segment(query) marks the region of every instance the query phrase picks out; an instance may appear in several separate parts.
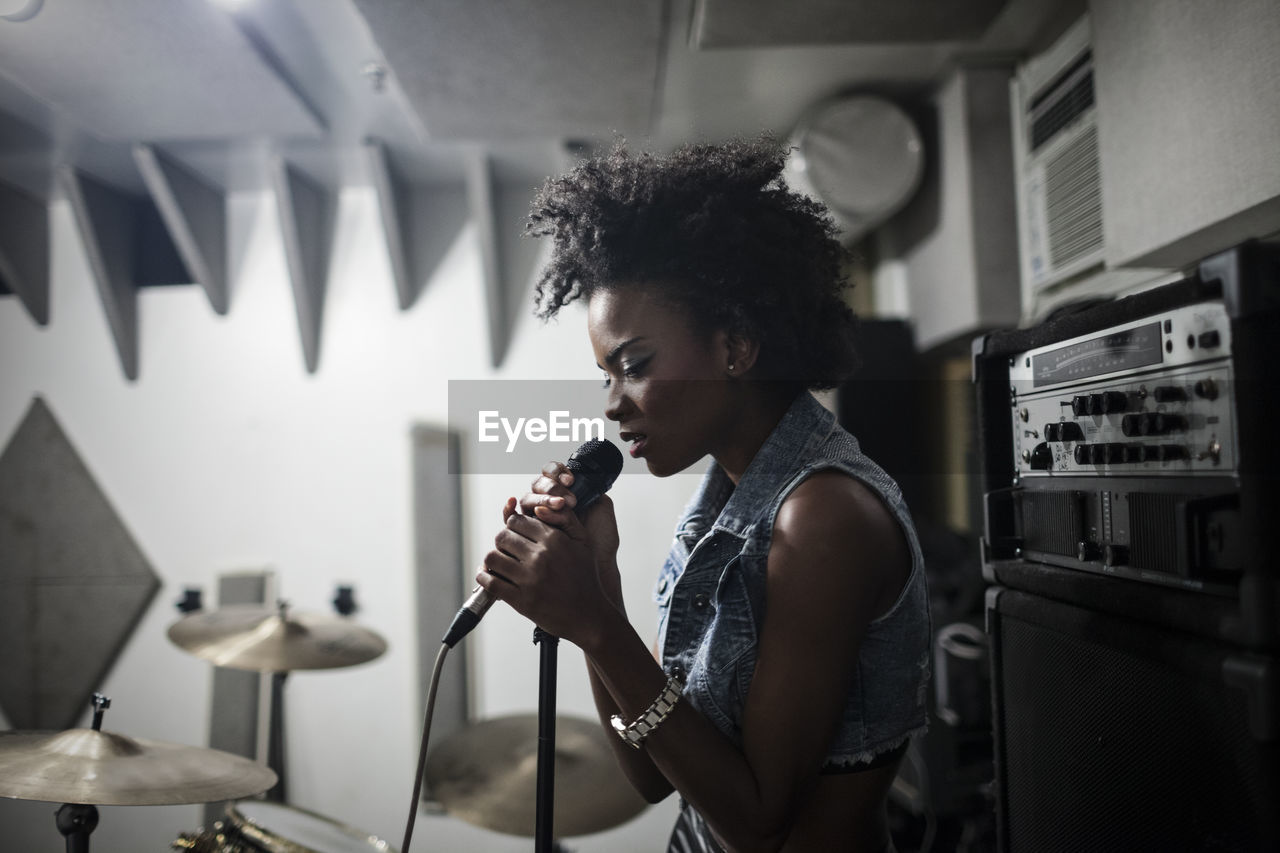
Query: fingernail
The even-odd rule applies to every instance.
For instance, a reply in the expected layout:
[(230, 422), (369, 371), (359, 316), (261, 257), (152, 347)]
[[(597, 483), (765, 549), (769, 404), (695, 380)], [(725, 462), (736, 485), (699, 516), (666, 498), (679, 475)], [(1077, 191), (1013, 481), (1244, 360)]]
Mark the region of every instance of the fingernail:
[(560, 474), (558, 478), (561, 483), (567, 486), (572, 484), (573, 480), (573, 476), (570, 472), (565, 472)]
[(559, 509), (563, 507), (565, 502), (563, 498), (556, 496), (558, 497), (553, 497), (548, 500), (548, 505), (555, 509)]

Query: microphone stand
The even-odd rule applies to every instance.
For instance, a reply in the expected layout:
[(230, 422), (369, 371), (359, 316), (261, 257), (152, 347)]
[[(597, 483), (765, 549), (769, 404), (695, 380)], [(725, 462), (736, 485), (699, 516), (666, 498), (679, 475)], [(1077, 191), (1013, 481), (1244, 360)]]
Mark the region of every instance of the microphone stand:
[(559, 638), (535, 627), (532, 641), (540, 646), (540, 668), (535, 829), (535, 853), (552, 853), (556, 848), (553, 838), (555, 743), (557, 657)]

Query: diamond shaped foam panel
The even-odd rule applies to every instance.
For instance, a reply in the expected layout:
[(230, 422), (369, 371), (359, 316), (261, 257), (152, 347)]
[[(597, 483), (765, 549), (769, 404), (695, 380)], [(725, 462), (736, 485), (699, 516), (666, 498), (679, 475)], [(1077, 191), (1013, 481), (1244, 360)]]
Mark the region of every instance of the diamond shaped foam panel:
[(160, 580), (42, 399), (36, 397), (0, 458), (0, 706), (15, 729), (62, 729), (74, 726), (158, 589)]

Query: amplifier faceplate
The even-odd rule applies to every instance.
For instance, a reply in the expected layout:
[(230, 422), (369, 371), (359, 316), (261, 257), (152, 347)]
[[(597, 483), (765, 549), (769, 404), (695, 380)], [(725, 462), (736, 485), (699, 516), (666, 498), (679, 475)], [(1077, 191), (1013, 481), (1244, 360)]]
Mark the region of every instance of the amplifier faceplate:
[(1010, 359), (1010, 415), (1013, 439), (1013, 467), (1018, 477), (1088, 476), (1220, 476), (1235, 472), (1238, 463), (1229, 321), (1221, 303), (1200, 303), (1017, 354)]

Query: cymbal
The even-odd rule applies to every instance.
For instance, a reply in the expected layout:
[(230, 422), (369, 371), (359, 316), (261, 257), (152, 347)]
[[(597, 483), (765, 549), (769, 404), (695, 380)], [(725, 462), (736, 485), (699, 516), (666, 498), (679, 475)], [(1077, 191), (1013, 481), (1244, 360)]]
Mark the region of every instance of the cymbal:
[(85, 728), (53, 732), (0, 731), (0, 796), (26, 800), (99, 805), (161, 805), (217, 802), (250, 796), (272, 788), (278, 779), (274, 771), (247, 758), (217, 750), (132, 738), (114, 733)]
[[(509, 834), (532, 837), (536, 832), (537, 715), (513, 715), (480, 722), (457, 732), (431, 751), (424, 774), (428, 789), (450, 814), (478, 826)], [(647, 805), (625, 779), (611, 752), (601, 725), (594, 721), (560, 715), (556, 726), (553, 830), (557, 838), (589, 834), (618, 826), (639, 814)]]
[(212, 611), (200, 611), (189, 614), (170, 626), (167, 633), (170, 640), (184, 650), (222, 667), (269, 672), (346, 667), (372, 660), (387, 651), (387, 643), (380, 635), (343, 617), (327, 614), (296, 613), (279, 608), (250, 605), (235, 605)]

